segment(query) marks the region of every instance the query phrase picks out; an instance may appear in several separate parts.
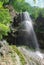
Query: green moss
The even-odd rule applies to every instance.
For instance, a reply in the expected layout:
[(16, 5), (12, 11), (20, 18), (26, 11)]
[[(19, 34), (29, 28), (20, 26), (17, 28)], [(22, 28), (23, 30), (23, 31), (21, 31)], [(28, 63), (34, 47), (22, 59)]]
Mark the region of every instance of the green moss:
[(24, 56), (17, 48), (14, 44), (14, 47), (13, 45), (9, 47), (13, 47), (12, 48), (17, 54), (20, 58), (20, 60), (22, 64), (23, 65), (27, 64), (26, 63)]

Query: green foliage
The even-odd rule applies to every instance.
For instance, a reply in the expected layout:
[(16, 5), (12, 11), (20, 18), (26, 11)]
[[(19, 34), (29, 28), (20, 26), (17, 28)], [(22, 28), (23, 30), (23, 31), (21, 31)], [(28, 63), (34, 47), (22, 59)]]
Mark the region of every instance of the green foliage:
[(15, 0), (18, 2), (22, 2), (22, 3), (26, 1), (24, 0)]
[(4, 24), (0, 23), (0, 39), (2, 39), (3, 35), (7, 35), (8, 31), (10, 31), (9, 27)]
[(42, 8), (39, 12), (39, 14), (43, 15), (41, 16), (44, 17), (44, 8)]
[(21, 65), (25, 65), (26, 64), (25, 57), (17, 48), (15, 45), (13, 45), (9, 47), (11, 48), (16, 52), (20, 59), (21, 63)]
[(2, 8), (3, 2), (0, 2), (0, 8)]
[(31, 11), (31, 15), (34, 19), (38, 19), (37, 18), (39, 15), (39, 10), (41, 9), (34, 7), (33, 7)]
[(11, 19), (10, 14), (9, 15), (9, 10), (7, 9), (0, 8), (0, 39), (4, 38), (3, 37), (3, 35), (7, 35), (7, 34), (10, 30), (9, 26), (11, 22), (10, 23)]
[(12, 0), (11, 5), (13, 5), (13, 6), (17, 12), (21, 12), (22, 10), (22, 5), (24, 4), (25, 0)]
[(3, 2), (3, 4), (8, 3), (10, 1), (8, 0), (0, 0), (0, 2)]
[(9, 25), (11, 18), (9, 12), (9, 10), (7, 9), (1, 8), (0, 11), (0, 23), (2, 23), (6, 25)]
[(11, 21), (11, 17), (9, 13), (9, 10), (8, 9), (4, 9), (1, 1), (0, 4), (0, 40), (3, 39), (3, 35), (7, 35), (7, 34), (10, 30), (9, 26), (10, 26)]
[[(44, 9), (43, 8), (35, 7), (31, 7), (27, 2), (26, 4), (25, 0), (12, 0), (11, 5), (13, 5), (14, 9), (18, 12), (21, 12), (28, 11), (31, 16), (36, 20), (40, 13), (41, 15), (42, 13), (43, 18), (44, 16)], [(36, 2), (36, 0), (33, 1)]]

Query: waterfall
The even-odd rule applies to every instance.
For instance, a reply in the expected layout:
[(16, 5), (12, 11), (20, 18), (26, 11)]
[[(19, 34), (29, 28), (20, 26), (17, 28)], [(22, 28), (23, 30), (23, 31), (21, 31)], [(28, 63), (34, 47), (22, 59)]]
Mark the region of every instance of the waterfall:
[[(39, 45), (34, 31), (32, 21), (29, 15), (28, 12), (23, 12), (21, 20), (23, 21), (23, 24), (24, 24), (25, 28), (26, 29), (27, 33), (30, 36), (30, 39), (31, 39), (32, 43), (31, 43), (31, 46), (33, 44), (33, 46), (36, 50), (39, 50)], [(29, 41), (27, 40), (27, 43), (29, 43)], [(23, 20), (22, 19), (23, 19)]]
[[(30, 45), (30, 41), (29, 40), (31, 40), (31, 45), (35, 48), (36, 52), (36, 54), (42, 58), (43, 58), (42, 54), (40, 52), (39, 46), (36, 35), (34, 31), (33, 25), (32, 22), (33, 22), (30, 17), (28, 12), (23, 12), (21, 16), (21, 24), (23, 24), (25, 28), (26, 32), (27, 30), (26, 38), (27, 36), (26, 41), (26, 43)], [(22, 26), (22, 28), (23, 28), (23, 27)], [(24, 33), (24, 35), (25, 35), (25, 34)], [(30, 39), (29, 38), (30, 36)], [(23, 41), (22, 40), (22, 42), (23, 42)]]

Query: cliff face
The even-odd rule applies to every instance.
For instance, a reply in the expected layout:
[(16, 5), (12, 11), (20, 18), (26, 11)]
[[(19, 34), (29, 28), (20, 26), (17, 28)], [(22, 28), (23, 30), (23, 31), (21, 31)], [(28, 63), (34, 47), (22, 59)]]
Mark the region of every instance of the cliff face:
[(40, 48), (44, 48), (44, 17), (43, 17), (40, 15), (36, 20), (36, 25), (35, 29), (38, 40), (40, 47)]

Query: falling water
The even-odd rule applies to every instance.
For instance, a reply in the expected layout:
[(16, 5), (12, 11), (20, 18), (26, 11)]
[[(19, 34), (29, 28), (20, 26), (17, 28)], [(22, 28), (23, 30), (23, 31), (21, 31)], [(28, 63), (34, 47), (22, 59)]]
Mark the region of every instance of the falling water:
[[(30, 36), (32, 42), (31, 45), (33, 44), (33, 45), (36, 50), (36, 54), (42, 58), (42, 54), (40, 52), (39, 45), (35, 34), (33, 26), (32, 21), (28, 13), (29, 12), (23, 12), (23, 15), (22, 13), (21, 20), (23, 18), (22, 22), (23, 22), (24, 25), (28, 35)], [(27, 43), (30, 43), (28, 40)]]
[(39, 47), (37, 39), (34, 31), (32, 21), (28, 13), (29, 12), (24, 12), (23, 15), (23, 20), (27, 33), (30, 37), (32, 42), (31, 44), (33, 44), (35, 49), (38, 50), (39, 50)]

